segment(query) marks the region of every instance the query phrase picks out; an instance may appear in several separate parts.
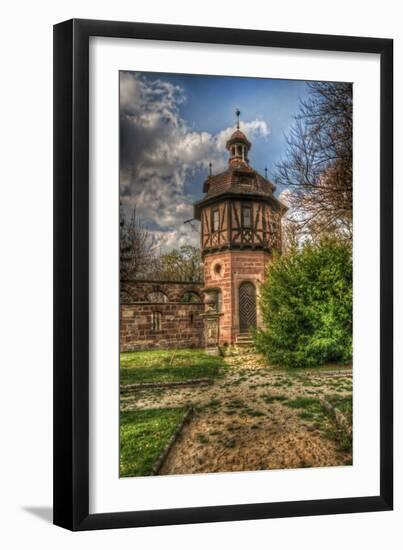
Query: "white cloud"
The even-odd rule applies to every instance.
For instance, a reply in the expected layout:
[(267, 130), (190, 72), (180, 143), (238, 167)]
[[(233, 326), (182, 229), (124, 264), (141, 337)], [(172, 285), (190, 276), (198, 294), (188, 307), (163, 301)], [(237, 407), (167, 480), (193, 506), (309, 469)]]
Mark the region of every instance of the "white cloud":
[[(256, 120), (248, 122), (240, 122), (240, 130), (245, 133), (249, 140), (250, 141), (260, 137), (267, 137), (270, 133), (268, 125), (264, 120)], [(226, 143), (234, 131), (234, 127), (229, 127), (219, 133), (216, 137), (217, 148), (221, 151), (226, 151)]]
[[(179, 109), (182, 102), (186, 100), (184, 91), (181, 87), (157, 78), (153, 80), (144, 78), (141, 74), (122, 72), (120, 78), (120, 188), (122, 204), (126, 209), (135, 205), (140, 218), (151, 227), (158, 228), (154, 230), (164, 251), (188, 243), (199, 244), (199, 236), (188, 224), (184, 225), (184, 221), (192, 217), (192, 198), (186, 195), (185, 184), (197, 168), (207, 170), (210, 161), (213, 165), (213, 172), (218, 173), (226, 169), (228, 156), (224, 145), (234, 129), (229, 127), (215, 135), (205, 132), (196, 132), (189, 129), (186, 123), (180, 116)], [(260, 119), (248, 122), (241, 123), (241, 128), (251, 140), (269, 135), (269, 129), (266, 123)]]
[(282, 191), (279, 196), (279, 199), (285, 206), (289, 207), (291, 206), (292, 192), (290, 189), (286, 189)]
[(157, 230), (151, 231), (158, 245), (159, 252), (162, 254), (169, 251), (174, 248), (177, 248), (184, 245), (200, 246), (200, 237), (199, 233), (187, 224), (186, 225), (182, 224), (176, 229), (168, 231), (159, 231)]

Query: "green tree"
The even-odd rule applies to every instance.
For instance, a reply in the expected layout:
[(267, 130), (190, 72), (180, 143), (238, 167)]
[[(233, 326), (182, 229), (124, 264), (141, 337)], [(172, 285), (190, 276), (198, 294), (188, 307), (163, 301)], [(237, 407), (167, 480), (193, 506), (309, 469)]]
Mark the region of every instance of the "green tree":
[(159, 280), (174, 281), (182, 281), (197, 282), (203, 279), (202, 263), (200, 249), (190, 245), (184, 245), (177, 249), (174, 249), (168, 253), (162, 255), (159, 260), (159, 264), (157, 270), (154, 274), (154, 277)]
[(287, 255), (276, 258), (268, 269), (266, 281), (262, 284), (260, 303), (265, 328), (255, 332), (255, 340), (258, 350), (264, 353), (272, 364), (290, 367), (305, 367), (316, 366), (329, 362), (349, 363), (352, 359), (352, 254), (351, 245), (343, 241), (325, 239), (318, 243), (308, 243), (301, 249), (294, 249)]

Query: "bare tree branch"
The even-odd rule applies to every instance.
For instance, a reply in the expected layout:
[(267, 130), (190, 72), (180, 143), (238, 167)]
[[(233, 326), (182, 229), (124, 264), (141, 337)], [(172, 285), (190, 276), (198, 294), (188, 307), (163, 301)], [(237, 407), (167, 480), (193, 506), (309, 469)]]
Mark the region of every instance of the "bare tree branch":
[(288, 149), (286, 157), (277, 166), (276, 183), (291, 189), (287, 197), (290, 208), (287, 220), (291, 225), (284, 231), (292, 234), (294, 240), (298, 232), (304, 237), (316, 238), (323, 234), (336, 233), (350, 240), (352, 233), (352, 85), (347, 83), (316, 82), (310, 84), (310, 94), (308, 100), (301, 102), (299, 113), (295, 116), (295, 123), (287, 138)]
[(135, 278), (141, 276), (145, 276), (152, 268), (156, 261), (156, 254), (157, 244), (154, 237), (144, 226), (137, 216), (135, 206), (128, 220), (121, 207), (120, 214), (120, 279)]

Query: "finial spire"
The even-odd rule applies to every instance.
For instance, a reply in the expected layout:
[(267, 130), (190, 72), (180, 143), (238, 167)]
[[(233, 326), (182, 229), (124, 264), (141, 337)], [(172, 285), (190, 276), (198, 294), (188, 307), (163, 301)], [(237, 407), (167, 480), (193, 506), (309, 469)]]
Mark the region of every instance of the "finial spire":
[(264, 170), (265, 170), (265, 177), (267, 180), (267, 176), (268, 170), (266, 166)]
[(237, 118), (237, 122), (236, 125), (237, 129), (239, 129), (239, 125), (240, 121), (239, 119), (241, 112), (238, 108), (237, 108), (235, 112)]
[(209, 177), (213, 176), (212, 175), (212, 162), (209, 162)]

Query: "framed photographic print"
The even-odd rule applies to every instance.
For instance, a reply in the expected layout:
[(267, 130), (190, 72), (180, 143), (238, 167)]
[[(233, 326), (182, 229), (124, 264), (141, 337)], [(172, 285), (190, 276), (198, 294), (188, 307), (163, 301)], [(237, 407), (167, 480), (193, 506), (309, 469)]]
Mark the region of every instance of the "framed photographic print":
[(392, 306), (393, 171), (392, 162), (393, 42), (389, 39), (318, 35), (71, 19), (54, 27), (54, 523), (68, 529), (82, 530), (389, 510), (393, 507)]

